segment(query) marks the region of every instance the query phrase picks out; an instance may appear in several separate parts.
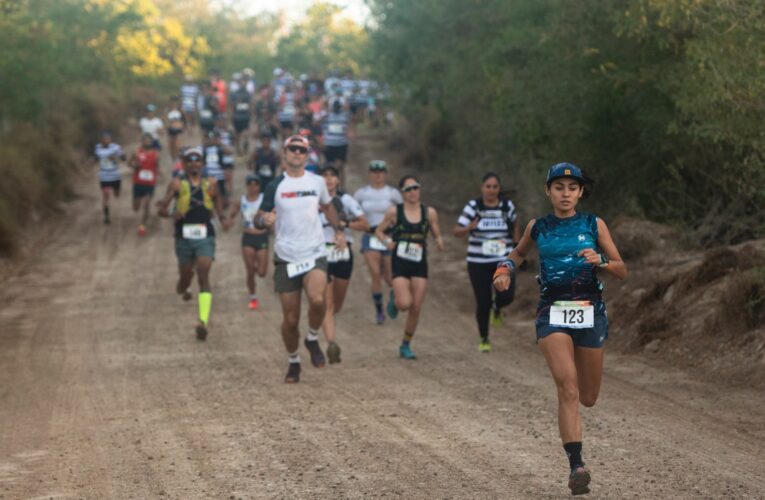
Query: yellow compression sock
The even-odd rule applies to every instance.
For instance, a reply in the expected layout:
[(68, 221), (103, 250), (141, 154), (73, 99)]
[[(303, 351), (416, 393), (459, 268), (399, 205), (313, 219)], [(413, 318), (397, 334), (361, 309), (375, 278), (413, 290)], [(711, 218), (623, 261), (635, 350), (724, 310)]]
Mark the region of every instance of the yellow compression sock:
[(208, 324), (211, 310), (212, 296), (211, 292), (200, 292), (198, 295), (199, 319), (206, 327)]

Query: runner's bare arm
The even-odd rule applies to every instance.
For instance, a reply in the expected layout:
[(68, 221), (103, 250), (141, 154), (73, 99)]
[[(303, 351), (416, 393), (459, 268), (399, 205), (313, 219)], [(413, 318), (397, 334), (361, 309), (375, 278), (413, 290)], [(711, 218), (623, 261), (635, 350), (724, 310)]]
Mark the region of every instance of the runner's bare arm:
[(431, 227), (433, 236), (436, 242), (436, 245), (439, 251), (444, 251), (444, 246), (440, 226), (438, 219), (437, 211), (433, 207), (428, 207), (428, 217), (429, 223)]
[(601, 219), (597, 217), (598, 237), (598, 245), (602, 250), (606, 258), (604, 259), (602, 254), (597, 253), (594, 249), (584, 249), (578, 254), (585, 258), (587, 262), (601, 268), (620, 279), (624, 279), (628, 273), (626, 265), (622, 259), (615, 244), (614, 243), (609, 230), (605, 222)]
[(381, 223), (377, 227), (375, 231), (375, 235), (387, 248), (392, 250), (395, 244), (392, 239), (385, 235), (385, 230), (392, 226), (396, 218), (396, 206), (391, 206), (387, 210)]
[(214, 204), (215, 212), (219, 219), (225, 231), (228, 229), (225, 224), (226, 216), (224, 206), (224, 202), (223, 198), (219, 193), (217, 187), (217, 182), (214, 178), (210, 177), (208, 180), (208, 191), (210, 195), (214, 200)]
[(453, 230), (454, 236), (460, 238), (464, 237), (471, 231), (475, 229), (478, 225), (480, 219), (476, 216), (467, 226), (463, 226), (456, 224)]
[[(531, 232), (536, 221), (532, 219), (527, 226), (517, 245), (507, 257), (508, 260), (512, 262), (511, 266), (517, 268), (522, 264), (533, 244)], [(493, 279), (493, 283), (495, 288), (500, 291), (505, 291), (510, 287), (511, 279), (511, 275), (510, 268), (506, 267), (498, 267)]]
[(353, 230), (365, 232), (369, 231), (370, 227), (369, 223), (364, 215), (360, 215), (360, 216), (354, 219), (348, 223), (348, 227)]
[(180, 182), (178, 178), (175, 178), (171, 180), (166, 189), (166, 192), (164, 197), (156, 202), (156, 207), (157, 205), (159, 215), (164, 216), (168, 216), (167, 210), (170, 203), (177, 193), (179, 189)]
[(229, 213), (224, 224), (223, 224), (226, 229), (230, 228), (233, 224), (240, 210), (241, 202), (238, 198), (231, 203)]

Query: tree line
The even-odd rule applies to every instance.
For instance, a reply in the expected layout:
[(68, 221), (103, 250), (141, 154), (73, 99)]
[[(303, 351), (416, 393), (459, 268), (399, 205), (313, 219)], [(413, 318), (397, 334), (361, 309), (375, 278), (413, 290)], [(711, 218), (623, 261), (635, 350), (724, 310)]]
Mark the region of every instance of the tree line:
[(370, 32), (370, 63), (397, 92), (399, 108), (413, 125), (423, 157), (451, 175), (473, 176), (490, 168), (506, 172), (527, 192), (539, 193), (547, 166), (560, 160), (580, 164), (596, 182), (592, 204), (605, 214), (628, 214), (692, 227), (702, 243), (709, 245), (740, 241), (763, 235), (765, 224), (765, 138), (765, 81), (762, 77), (761, 54), (765, 53), (765, 3), (746, 0), (585, 0), (574, 2), (563, 0), (369, 0), (374, 18)]

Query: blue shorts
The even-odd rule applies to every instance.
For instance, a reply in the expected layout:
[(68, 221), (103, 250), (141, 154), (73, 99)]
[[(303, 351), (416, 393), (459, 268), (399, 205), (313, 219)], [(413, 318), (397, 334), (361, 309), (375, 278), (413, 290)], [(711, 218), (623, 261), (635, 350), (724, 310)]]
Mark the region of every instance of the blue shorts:
[(535, 322), (536, 329), (537, 341), (553, 333), (558, 332), (571, 336), (574, 345), (579, 347), (602, 348), (608, 336), (608, 319), (606, 311), (594, 314), (594, 328), (576, 329), (549, 325), (549, 310), (546, 310), (538, 315)]
[(361, 253), (370, 252), (370, 251), (377, 252), (384, 256), (390, 256), (392, 251), (386, 250), (375, 250), (370, 248), (370, 239), (372, 235), (369, 233), (365, 233), (362, 237), (361, 246), (361, 250), (360, 248)]

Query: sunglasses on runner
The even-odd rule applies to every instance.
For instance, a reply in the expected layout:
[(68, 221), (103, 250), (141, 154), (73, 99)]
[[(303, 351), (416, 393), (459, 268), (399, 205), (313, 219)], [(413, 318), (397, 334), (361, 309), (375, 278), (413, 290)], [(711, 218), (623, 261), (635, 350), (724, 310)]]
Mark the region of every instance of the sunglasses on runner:
[(202, 157), (200, 156), (193, 155), (191, 156), (187, 156), (186, 159), (187, 161), (194, 162), (200, 162), (202, 161)]
[(421, 186), (420, 184), (412, 184), (410, 185), (405, 187), (400, 190), (404, 193), (407, 193), (413, 191), (419, 190)]
[(300, 146), (289, 145), (287, 148), (290, 152), (303, 155), (307, 154), (308, 150), (307, 148)]

